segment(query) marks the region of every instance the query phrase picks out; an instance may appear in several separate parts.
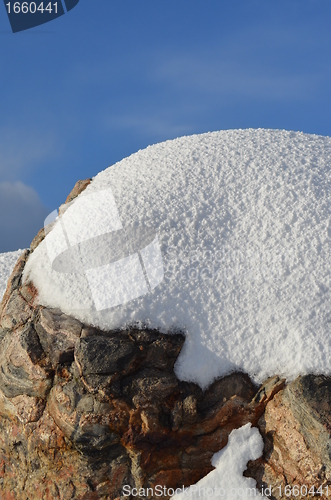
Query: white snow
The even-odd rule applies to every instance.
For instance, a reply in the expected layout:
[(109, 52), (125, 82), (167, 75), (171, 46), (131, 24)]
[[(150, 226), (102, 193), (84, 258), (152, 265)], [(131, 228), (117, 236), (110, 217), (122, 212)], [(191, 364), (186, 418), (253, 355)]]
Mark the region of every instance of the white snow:
[(0, 254), (0, 303), (5, 292), (7, 286), (7, 282), (18, 259), (21, 254), (22, 254), (23, 250), (16, 250), (18, 251), (4, 253)]
[[(231, 432), (227, 446), (213, 456), (212, 465), (216, 468), (196, 484), (189, 487), (186, 491), (178, 493), (170, 498), (174, 500), (183, 500), (187, 498), (192, 500), (199, 499), (230, 499), (237, 500), (251, 498), (263, 498), (264, 496), (260, 494), (256, 487), (256, 480), (244, 477), (243, 474), (249, 460), (254, 460), (261, 456), (263, 451), (263, 441), (258, 429), (252, 428), (250, 422), (244, 426)], [(265, 490), (268, 497), (269, 490)]]
[(103, 329), (115, 329), (136, 323), (157, 328), (164, 332), (178, 328), (185, 332), (187, 339), (176, 365), (177, 377), (194, 381), (205, 387), (215, 378), (235, 370), (244, 370), (258, 383), (274, 373), (293, 379), (298, 374), (312, 373), (329, 374), (331, 353), (331, 168), (331, 138), (300, 133), (260, 129), (224, 131), (185, 137), (148, 147), (101, 172), (56, 222), (55, 227), (29, 258), (23, 279), (32, 279), (39, 291), (39, 303), (54, 307)]

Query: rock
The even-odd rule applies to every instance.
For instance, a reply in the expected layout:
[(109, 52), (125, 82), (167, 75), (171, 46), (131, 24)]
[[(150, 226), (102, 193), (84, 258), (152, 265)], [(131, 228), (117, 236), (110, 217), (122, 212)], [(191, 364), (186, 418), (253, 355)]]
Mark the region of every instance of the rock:
[(78, 180), (75, 185), (74, 187), (68, 196), (64, 204), (60, 206), (59, 210), (59, 214), (63, 214), (67, 208), (66, 205), (73, 201), (78, 195), (82, 193), (91, 182), (93, 178), (87, 178), (89, 179), (82, 180)]
[(13, 292), (4, 306), (2, 312), (0, 319), (0, 324), (2, 329), (9, 330), (15, 329), (23, 325), (31, 319), (32, 313), (32, 309), (25, 300), (22, 296), (18, 290), (14, 290)]
[(152, 368), (146, 368), (123, 381), (123, 394), (131, 398), (136, 407), (144, 406), (142, 405), (153, 402), (163, 403), (165, 399), (173, 393), (179, 390), (178, 380), (175, 375)]
[(43, 228), (41, 228), (35, 237), (32, 241), (30, 245), (30, 250), (31, 252), (35, 250), (42, 241), (44, 240), (45, 236), (45, 229)]
[(258, 426), (264, 439), (265, 445), (264, 453), (262, 458), (250, 463), (246, 474), (257, 479), (259, 487), (272, 485), (273, 498), (284, 498), (285, 485), (288, 485), (288, 492), (297, 485), (299, 489), (299, 495), (293, 494), (293, 498), (313, 498), (313, 488), (316, 493), (319, 487), (323, 498), (331, 496), (331, 402), (331, 377), (308, 375), (298, 378), (283, 389), (267, 404), (265, 412), (258, 422)]
[(1, 344), (0, 365), (0, 387), (6, 397), (10, 398), (20, 395), (24, 395), (41, 398), (46, 396), (52, 384), (50, 372), (48, 368), (44, 353), (42, 350), (36, 333), (31, 325), (27, 324), (22, 329), (14, 331), (12, 335), (7, 335)]
[(286, 381), (285, 379), (278, 376), (274, 376), (266, 380), (261, 386), (255, 397), (253, 399), (254, 402), (263, 403), (267, 404), (277, 393), (285, 387)]
[(81, 339), (77, 343), (75, 351), (75, 360), (82, 376), (93, 374), (113, 374), (119, 371), (127, 370), (133, 363), (136, 357), (134, 345), (128, 338), (110, 338), (98, 336), (99, 337), (90, 337)]
[(156, 331), (131, 329), (119, 332), (103, 332), (89, 325), (84, 325), (58, 310), (35, 305), (36, 292), (32, 283), (22, 286), (21, 277), (25, 262), (23, 257), (16, 267), (8, 287), (1, 311), (0, 381), (0, 463), (4, 463), (0, 484), (0, 497), (17, 499), (36, 498), (110, 499), (121, 498), (124, 484), (139, 487), (153, 487), (161, 485), (174, 488), (192, 484), (212, 470), (211, 461), (212, 455), (227, 443), (228, 435), (233, 429), (249, 422), (256, 424), (268, 399), (256, 396), (257, 388), (245, 374), (236, 373), (217, 381), (204, 393), (196, 384), (179, 381), (174, 372), (174, 365), (185, 340), (181, 333), (166, 335)]
[(92, 180), (92, 178), (87, 178), (89, 179), (82, 180), (78, 180), (75, 185), (74, 187), (66, 199), (65, 204), (69, 203), (75, 199), (78, 195), (82, 193), (91, 182)]
[(241, 373), (234, 373), (215, 381), (205, 392), (203, 402), (199, 406), (200, 410), (206, 413), (211, 411), (215, 406), (219, 405), (219, 400), (224, 403), (230, 399), (234, 394), (246, 400), (249, 399), (253, 399), (258, 389), (255, 385), (253, 385), (248, 375)]
[[(211, 457), (226, 445), (231, 431), (249, 422), (259, 427), (265, 444), (263, 457), (248, 464), (246, 475), (255, 478), (260, 489), (272, 485), (272, 498), (313, 498), (309, 495), (298, 493), (294, 486), (323, 487), (322, 498), (328, 497), (326, 487), (331, 484), (331, 378), (313, 375), (301, 377), (287, 386), (284, 379), (274, 375), (258, 388), (244, 373), (233, 373), (216, 381), (205, 391), (195, 384), (178, 380), (174, 372), (174, 366), (186, 338), (180, 333), (166, 335), (156, 331), (130, 328), (124, 331), (106, 332), (80, 322), (57, 310), (36, 305), (37, 291), (32, 282), (22, 285), (22, 274), (28, 256), (44, 238), (43, 228), (32, 243), (31, 248), (23, 253), (15, 266), (0, 307), (0, 498), (15, 500), (40, 499), (123, 500), (123, 486), (150, 488), (161, 487), (174, 488), (190, 485), (198, 481), (212, 470)], [(89, 179), (77, 183), (66, 202), (72, 201), (90, 183)]]
[(36, 322), (36, 330), (38, 334), (41, 345), (44, 351), (48, 356), (51, 363), (54, 369), (59, 363), (71, 362), (74, 358), (74, 350), (75, 344), (82, 330), (82, 326), (80, 322), (63, 314), (59, 310), (46, 308), (40, 310), (38, 319)]
[(15, 397), (7, 398), (3, 392), (4, 391), (0, 391), (0, 411), (2, 415), (11, 416), (15, 416), (19, 419), (22, 424), (25, 424), (33, 422), (37, 422), (41, 417), (45, 408), (45, 400), (42, 398), (31, 397), (24, 394)]

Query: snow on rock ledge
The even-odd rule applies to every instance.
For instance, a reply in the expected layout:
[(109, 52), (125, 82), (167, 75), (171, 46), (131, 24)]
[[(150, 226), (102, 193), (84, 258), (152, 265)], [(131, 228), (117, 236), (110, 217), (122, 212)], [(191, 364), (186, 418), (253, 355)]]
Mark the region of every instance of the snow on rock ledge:
[[(31, 255), (24, 272), (25, 281), (32, 280), (38, 291), (40, 304), (61, 309), (65, 313), (104, 330), (112, 330), (139, 323), (167, 332), (180, 329), (188, 338), (176, 365), (176, 373), (179, 378), (196, 382), (205, 388), (214, 378), (241, 369), (259, 382), (276, 373), (291, 379), (300, 374), (312, 373), (329, 374), (331, 350), (330, 326), (331, 174), (331, 138), (275, 130), (232, 130), (185, 137), (148, 147), (101, 172), (56, 221), (52, 231)], [(142, 252), (144, 241), (149, 251)]]

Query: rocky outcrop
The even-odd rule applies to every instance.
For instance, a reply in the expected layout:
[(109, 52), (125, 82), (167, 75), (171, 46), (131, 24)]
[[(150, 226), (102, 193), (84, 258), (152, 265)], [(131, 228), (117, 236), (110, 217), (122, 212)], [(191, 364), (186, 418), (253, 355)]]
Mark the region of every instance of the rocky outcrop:
[(331, 377), (308, 375), (296, 379), (282, 390), (267, 404), (265, 412), (258, 422), (258, 426), (263, 437), (265, 444), (263, 457), (254, 462), (250, 463), (246, 474), (257, 479), (260, 488), (272, 487), (272, 498), (278, 499), (286, 497), (291, 498), (311, 498), (316, 497), (331, 498)]
[(211, 456), (226, 444), (230, 431), (249, 422), (255, 426), (270, 398), (285, 385), (277, 377), (258, 390), (246, 374), (236, 373), (216, 381), (205, 393), (196, 384), (179, 381), (174, 373), (174, 365), (184, 342), (183, 334), (164, 335), (156, 331), (131, 329), (127, 331), (105, 332), (81, 323), (58, 310), (35, 306), (34, 299), (37, 293), (32, 284), (21, 286), (21, 276), (29, 251), (20, 257), (11, 277), (1, 306), (0, 403), (0, 463), (0, 497), (20, 499), (31, 498), (119, 498), (124, 484), (145, 488), (163, 484), (167, 488), (191, 485), (212, 470)]
[[(216, 381), (205, 391), (195, 384), (178, 380), (174, 372), (174, 366), (185, 339), (181, 333), (165, 335), (157, 331), (133, 329), (107, 332), (81, 323), (57, 310), (36, 305), (37, 291), (32, 283), (22, 284), (22, 274), (28, 256), (45, 237), (42, 229), (28, 250), (23, 253), (15, 266), (0, 307), (0, 500), (50, 499), (118, 500), (123, 497), (123, 486), (153, 488), (157, 485), (175, 488), (195, 483), (212, 470), (211, 461), (213, 454), (225, 446), (230, 432), (249, 422), (259, 428), (264, 440), (264, 452), (261, 458), (249, 464), (245, 475), (254, 477), (261, 490), (268, 488), (269, 498), (313, 498), (314, 494), (323, 498), (331, 497), (331, 378), (311, 375), (299, 378), (288, 385), (278, 376), (269, 379), (260, 387), (255, 386), (246, 374), (234, 373)], [(89, 184), (89, 180), (78, 182), (66, 202), (71, 201)]]

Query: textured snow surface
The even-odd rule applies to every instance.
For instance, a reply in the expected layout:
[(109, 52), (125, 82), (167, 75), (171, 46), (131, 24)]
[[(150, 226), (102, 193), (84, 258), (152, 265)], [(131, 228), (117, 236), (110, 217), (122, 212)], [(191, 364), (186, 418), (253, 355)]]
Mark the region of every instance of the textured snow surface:
[(218, 499), (222, 498), (226, 500), (231, 499), (236, 500), (250, 498), (263, 498), (256, 487), (256, 480), (244, 477), (243, 473), (247, 466), (248, 460), (255, 460), (261, 456), (263, 451), (263, 441), (258, 429), (252, 428), (250, 423), (242, 427), (231, 432), (227, 446), (213, 456), (212, 465), (216, 468), (196, 484), (191, 486), (184, 492), (176, 494), (171, 498), (174, 500), (182, 500), (186, 498), (194, 499)]
[[(24, 277), (33, 280), (39, 291), (40, 304), (56, 307), (84, 321), (108, 330), (136, 323), (167, 331), (179, 328), (185, 332), (187, 339), (176, 365), (178, 378), (195, 381), (205, 388), (214, 378), (236, 370), (243, 370), (259, 383), (269, 375), (277, 374), (291, 378), (304, 373), (331, 373), (331, 303), (330, 299), (331, 275), (331, 138), (300, 133), (260, 129), (224, 131), (181, 138), (152, 146), (129, 157), (100, 173), (59, 219), (44, 241), (29, 258)], [(54, 258), (73, 244), (71, 273), (67, 262)], [(112, 241), (102, 236), (108, 228), (116, 236)], [(134, 248), (135, 237), (142, 250), (139, 257)], [(156, 237), (145, 237), (146, 229), (155, 231)], [(128, 242), (127, 255), (124, 250), (126, 237)], [(142, 234), (133, 232), (143, 227)], [(117, 259), (116, 266), (108, 264)]]
[(22, 254), (23, 250), (17, 250), (17, 251), (0, 254), (0, 303), (5, 292), (7, 286), (7, 282), (18, 259), (21, 254)]

